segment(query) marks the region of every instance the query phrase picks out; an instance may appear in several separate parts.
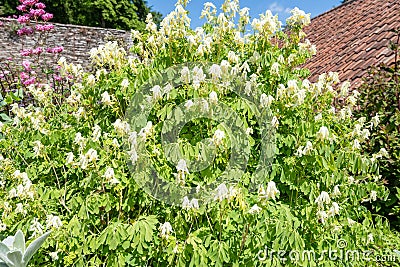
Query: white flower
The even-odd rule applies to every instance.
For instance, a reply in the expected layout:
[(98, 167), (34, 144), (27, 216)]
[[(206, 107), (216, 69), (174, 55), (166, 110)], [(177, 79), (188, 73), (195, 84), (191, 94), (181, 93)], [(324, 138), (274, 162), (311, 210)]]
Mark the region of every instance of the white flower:
[(215, 103), (218, 102), (218, 96), (216, 92), (214, 91), (213, 91), (209, 94), (209, 98), (211, 103)]
[(93, 74), (91, 74), (87, 77), (86, 81), (88, 85), (93, 86), (94, 86), (95, 82), (96, 82), (95, 77)]
[(121, 83), (121, 87), (124, 88), (128, 88), (130, 84), (129, 80), (125, 78)]
[(130, 126), (127, 121), (122, 121), (119, 119), (117, 119), (113, 124), (115, 130), (118, 135), (123, 136), (127, 133), (130, 132)]
[(115, 178), (114, 171), (114, 169), (110, 167), (108, 167), (103, 175), (104, 178), (108, 181), (113, 180), (111, 179)]
[(279, 121), (275, 115), (272, 119), (271, 124), (274, 128), (277, 128), (279, 124)]
[(222, 71), (220, 66), (216, 64), (213, 64), (210, 68), (209, 72), (211, 75), (213, 80), (218, 80), (216, 79), (221, 78)]
[(78, 134), (77, 132), (74, 139), (74, 143), (78, 145), (79, 145), (80, 149), (84, 149), (83, 148), (85, 145), (85, 139), (79, 131)]
[(342, 97), (346, 97), (348, 94), (350, 86), (350, 82), (349, 81), (345, 81), (345, 83), (344, 81), (340, 87), (340, 94)]
[(186, 162), (184, 159), (180, 159), (176, 167), (177, 170), (177, 174), (173, 174), (175, 175), (177, 179), (177, 183), (180, 184), (185, 184), (185, 178), (186, 174), (190, 174), (189, 173)]
[(329, 204), (331, 200), (330, 201), (330, 197), (328, 193), (324, 191), (322, 191), (319, 196), (315, 199), (315, 203), (317, 203), (319, 207), (323, 207), (324, 202), (325, 204)]
[(43, 227), (40, 223), (37, 218), (34, 218), (30, 225), (29, 230), (29, 231), (33, 232), (32, 236), (30, 237), (32, 238), (39, 235), (43, 234)]
[(370, 194), (370, 200), (372, 201), (376, 201), (377, 199), (377, 192), (374, 190), (372, 190)]
[(55, 228), (57, 229), (63, 226), (61, 219), (57, 216), (51, 215), (51, 214), (47, 216), (46, 223), (47, 229)]
[(270, 95), (267, 96), (267, 95), (263, 93), (260, 97), (260, 101), (261, 107), (270, 107), (271, 103), (275, 100), (274, 97), (273, 97)]
[(7, 229), (7, 225), (4, 223), (0, 221), (0, 232), (5, 231)]
[(367, 239), (367, 244), (375, 242), (374, 241), (374, 239), (373, 234), (368, 234)]
[(186, 195), (183, 199), (182, 205), (182, 209), (188, 210), (192, 207), (191, 204), (191, 203), (188, 197)]
[(198, 199), (194, 198), (190, 201), (188, 197), (186, 195), (183, 199), (182, 205), (182, 209), (188, 210), (191, 209), (199, 209), (199, 206)]
[(249, 211), (250, 214), (254, 214), (258, 213), (262, 211), (262, 207), (261, 209), (256, 203), (255, 205), (253, 205)]
[(68, 152), (66, 155), (66, 164), (72, 164), (74, 160), (74, 154), (72, 152)]
[(150, 88), (150, 91), (153, 92), (153, 94), (152, 98), (155, 100), (162, 98), (162, 96), (161, 87), (158, 85), (154, 86), (151, 90)]
[(86, 156), (90, 162), (93, 162), (97, 160), (98, 159), (98, 155), (96, 150), (91, 148), (91, 149), (88, 150), (86, 154)]
[(271, 70), (270, 70), (272, 74), (277, 75), (279, 75), (280, 64), (278, 62), (274, 62), (271, 67)]
[(279, 194), (279, 190), (278, 190), (274, 181), (270, 181), (267, 185), (267, 187), (266, 192), (263, 187), (264, 186), (260, 186), (259, 191), (259, 196), (261, 199), (265, 199), (267, 200), (271, 198), (274, 200), (276, 199), (276, 195)]
[(370, 126), (376, 127), (378, 126), (380, 122), (379, 115), (377, 114), (371, 119), (372, 125)]
[(239, 61), (239, 57), (234, 53), (236, 52), (230, 51), (228, 53), (228, 61), (231, 63), (238, 63)]
[(181, 73), (181, 81), (184, 83), (190, 83), (190, 72), (189, 68), (185, 66), (184, 68), (183, 66), (183, 68), (180, 73)]
[(180, 159), (182, 160), (179, 160), (178, 165), (177, 164), (176, 168), (178, 172), (180, 171), (188, 173), (190, 172), (188, 171), (186, 161), (184, 159)]
[(332, 202), (332, 207), (329, 209), (328, 214), (329, 217), (332, 217), (339, 214), (340, 210), (340, 209), (339, 205), (335, 202)]
[(145, 127), (141, 129), (138, 135), (145, 139), (147, 138), (147, 136), (151, 133), (153, 126), (153, 125), (151, 121), (149, 121), (147, 122)]
[(341, 195), (341, 193), (339, 189), (339, 186), (337, 185), (335, 185), (333, 190), (332, 197), (337, 197)]
[(99, 140), (99, 139), (101, 135), (101, 129), (97, 124), (93, 127), (92, 138), (94, 142), (100, 141)]
[(41, 156), (40, 155), (44, 147), (42, 143), (41, 142), (37, 140), (37, 141), (32, 142), (34, 143), (34, 147), (33, 148), (35, 157)]
[(216, 189), (216, 193), (214, 197), (214, 200), (222, 201), (222, 200), (230, 198), (229, 197), (229, 191), (225, 184), (226, 183), (221, 183)]
[(325, 211), (321, 210), (320, 209), (317, 213), (317, 217), (319, 221), (323, 224), (325, 223), (326, 219), (328, 219), (328, 215)]
[(317, 133), (317, 138), (321, 140), (324, 140), (328, 138), (329, 136), (329, 131), (327, 127), (323, 126), (322, 126)]
[(173, 231), (171, 224), (168, 222), (163, 223), (165, 224), (161, 224), (159, 228), (161, 237), (164, 238), (168, 238), (170, 233), (174, 232)]
[(192, 100), (188, 100), (185, 105), (185, 108), (190, 109), (194, 104)]
[(191, 205), (193, 209), (199, 209), (199, 206), (198, 199), (194, 198), (191, 200)]
[(58, 252), (56, 251), (52, 252), (50, 252), (49, 255), (51, 257), (52, 261), (55, 261), (59, 259), (58, 254)]
[(355, 139), (353, 142), (353, 147), (352, 145), (353, 149), (354, 149), (358, 150), (362, 148), (361, 147), (359, 140), (358, 142), (358, 139)]
[(249, 128), (246, 129), (246, 134), (249, 135), (253, 134), (253, 129), (249, 127)]
[(225, 132), (221, 130), (217, 129), (214, 134), (213, 136), (213, 140), (214, 144), (218, 146), (219, 145), (220, 145), (225, 137)]
[(351, 226), (357, 223), (355, 222), (357, 221), (352, 220), (351, 218), (347, 218), (347, 219), (349, 226)]
[(21, 213), (25, 215), (27, 212), (24, 208), (22, 203), (17, 203), (16, 206), (15, 213)]
[(102, 98), (101, 102), (105, 105), (110, 106), (113, 104), (113, 100), (112, 102), (111, 97), (107, 91), (106, 91), (101, 94)]

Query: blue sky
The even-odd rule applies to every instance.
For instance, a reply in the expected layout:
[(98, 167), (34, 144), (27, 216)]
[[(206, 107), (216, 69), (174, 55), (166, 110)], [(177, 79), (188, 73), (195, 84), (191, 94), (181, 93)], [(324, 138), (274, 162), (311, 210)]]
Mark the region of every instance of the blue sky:
[[(295, 7), (303, 10), (307, 13), (311, 13), (311, 18), (340, 5), (341, 0), (325, 0), (321, 1), (311, 0), (286, 0), (282, 1), (264, 0), (241, 0), (240, 2), (241, 8), (246, 7), (250, 7), (250, 14), (252, 18), (258, 17), (259, 14), (264, 12), (268, 9), (272, 11), (273, 14), (278, 14), (280, 21), (284, 22), (290, 15), (290, 10)], [(200, 26), (204, 23), (204, 20), (199, 19), (204, 2), (212, 2), (218, 9), (225, 0), (191, 0), (189, 4), (188, 3), (189, 17), (192, 19), (191, 26), (193, 28)], [(174, 9), (176, 1), (174, 0), (147, 0), (148, 4), (153, 7), (153, 9), (163, 14), (164, 16)]]

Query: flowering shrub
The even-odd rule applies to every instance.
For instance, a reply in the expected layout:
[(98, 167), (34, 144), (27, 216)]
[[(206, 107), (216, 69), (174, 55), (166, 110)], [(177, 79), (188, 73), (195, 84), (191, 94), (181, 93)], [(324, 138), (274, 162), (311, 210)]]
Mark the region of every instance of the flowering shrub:
[[(47, 46), (46, 41), (54, 27), (54, 25), (48, 22), (53, 18), (52, 14), (45, 11), (46, 5), (36, 0), (20, 0), (21, 5), (16, 8), (23, 14), (16, 17), (16, 21), (10, 21), (5, 25), (0, 25), (2, 27), (8, 27), (21, 39), (22, 43), (21, 47), (14, 48), (19, 50), (19, 55), (14, 58), (10, 57), (6, 59), (0, 60), (0, 78), (1, 94), (0, 111), (4, 110), (9, 111), (9, 105), (16, 101), (20, 103), (23, 99), (26, 105), (31, 102), (31, 95), (36, 93), (31, 91), (36, 87), (43, 87), (42, 91), (52, 91), (58, 95), (52, 95), (56, 100), (61, 101), (65, 89), (69, 87), (67, 82), (73, 78), (72, 74), (62, 75), (59, 71), (59, 66), (53, 64), (57, 62), (59, 55), (63, 50), (61, 46), (51, 47)], [(29, 39), (35, 41), (33, 47), (25, 47), (25, 41)], [(12, 24), (17, 23), (16, 30)]]
[[(206, 3), (201, 16), (207, 20), (203, 27), (192, 30), (185, 6), (188, 1), (178, 1), (175, 10), (168, 15), (158, 30), (149, 15), (145, 33), (133, 32), (135, 57), (130, 57), (113, 42), (91, 51), (95, 72), (83, 74), (73, 65), (60, 61), (60, 72), (76, 71), (82, 78), (82, 82), (75, 82), (66, 101), (60, 105), (55, 105), (41, 87), (32, 86), (37, 105), (12, 107), (12, 122), (0, 124), (1, 181), (0, 202), (2, 234), (9, 235), (19, 228), (33, 237), (51, 229), (52, 234), (34, 261), (34, 265), (65, 266), (213, 266), (231, 265), (236, 266), (334, 266), (339, 262), (347, 266), (381, 266), (375, 260), (384, 255), (392, 255), (399, 241), (398, 235), (390, 230), (387, 220), (370, 212), (360, 204), (385, 199), (389, 193), (378, 177), (378, 160), (361, 152), (374, 123), (363, 119), (353, 120), (352, 111), (359, 95), (357, 91), (349, 92), (349, 83), (340, 83), (336, 73), (321, 74), (316, 84), (307, 80), (308, 71), (297, 67), (315, 53), (315, 47), (306, 39), (302, 28), (310, 22), (309, 15), (295, 8), (286, 23), (288, 30), (284, 32), (278, 18), (268, 11), (251, 22), (247, 8), (239, 9), (239, 2), (226, 0), (219, 15), (213, 3)], [(159, 191), (148, 190), (147, 182), (156, 172), (162, 177), (165, 187), (153, 184)], [(235, 170), (230, 154), (246, 155), (245, 168)], [(339, 111), (332, 107), (333, 99), (340, 95), (347, 102)], [(212, 185), (205, 194), (183, 194), (188, 186), (202, 193), (207, 185)], [(265, 157), (271, 165), (259, 172), (258, 164)], [(178, 135), (167, 135), (175, 126), (172, 122), (180, 124)], [(164, 202), (166, 192), (175, 205)], [(185, 122), (187, 114), (200, 116)], [(263, 135), (265, 129), (274, 134)], [(235, 115), (234, 124), (227, 125)], [(153, 167), (148, 174), (145, 167)], [(224, 176), (224, 169), (232, 170)]]

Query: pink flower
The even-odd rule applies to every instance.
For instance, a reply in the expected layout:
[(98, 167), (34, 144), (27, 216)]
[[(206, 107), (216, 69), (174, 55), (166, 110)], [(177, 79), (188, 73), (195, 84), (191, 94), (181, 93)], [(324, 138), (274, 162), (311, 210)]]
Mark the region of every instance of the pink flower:
[(31, 63), (32, 62), (24, 60), (22, 63), (22, 64), (26, 71), (28, 71), (32, 69), (30, 67)]
[(35, 6), (36, 8), (41, 9), (45, 9), (46, 7), (44, 3), (38, 2), (40, 3), (36, 3)]
[(46, 13), (41, 16), (41, 17), (44, 21), (48, 21), (52, 19), (53, 18), (53, 14), (49, 13)]
[(26, 23), (30, 21), (30, 18), (28, 16), (24, 15), (23, 16), (19, 16), (17, 20), (18, 20), (19, 23)]
[(36, 25), (36, 27), (35, 27), (37, 31), (49, 31), (53, 29), (54, 29), (54, 25), (50, 24), (45, 24), (47, 25)]
[(32, 49), (27, 49), (25, 50), (21, 50), (20, 52), (21, 56), (30, 56), (32, 53)]
[(24, 28), (26, 27), (19, 29), (17, 32), (18, 35), (20, 36), (25, 35), (29, 35), (33, 33), (33, 29), (31, 28)]
[(39, 0), (24, 0), (22, 3), (27, 6), (31, 6), (35, 5), (38, 1)]
[(42, 53), (43, 51), (44, 50), (40, 47), (33, 49), (32, 54), (37, 54), (38, 55)]
[(18, 7), (17, 5), (17, 10), (25, 12), (23, 11), (26, 11), (26, 6), (24, 5), (19, 5)]
[(35, 77), (32, 77), (24, 81), (23, 82), (24, 85), (30, 85), (35, 83)]
[(46, 12), (42, 9), (31, 9), (29, 13), (33, 16), (35, 17), (39, 17), (45, 14)]
[(50, 53), (55, 53), (53, 54), (60, 53), (63, 51), (63, 47), (61, 46), (59, 47), (49, 48), (48, 47), (46, 51)]
[(24, 80), (29, 78), (29, 75), (27, 73), (23, 72), (21, 72), (20, 75), (21, 80)]
[(54, 79), (57, 81), (61, 81), (62, 79), (62, 77), (58, 75), (54, 75)]

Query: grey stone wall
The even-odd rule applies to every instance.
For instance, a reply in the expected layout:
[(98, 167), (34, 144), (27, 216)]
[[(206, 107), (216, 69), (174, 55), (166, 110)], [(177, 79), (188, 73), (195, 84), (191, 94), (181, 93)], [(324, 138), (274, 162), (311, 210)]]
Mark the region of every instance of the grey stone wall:
[[(46, 41), (46, 47), (64, 46), (64, 51), (60, 54), (63, 56), (71, 63), (80, 64), (87, 70), (90, 61), (89, 56), (90, 49), (96, 47), (109, 41), (118, 41), (125, 46), (126, 50), (131, 44), (130, 32), (118, 30), (81, 26), (52, 23), (54, 25), (54, 29), (48, 34)], [(9, 57), (16, 58), (20, 57), (19, 52), (22, 49), (32, 48), (37, 41), (37, 35), (21, 37), (16, 34), (16, 27), (18, 26), (18, 22), (14, 19), (0, 18), (0, 48), (0, 59)], [(54, 56), (49, 56), (47, 52), (46, 60), (51, 61)]]

